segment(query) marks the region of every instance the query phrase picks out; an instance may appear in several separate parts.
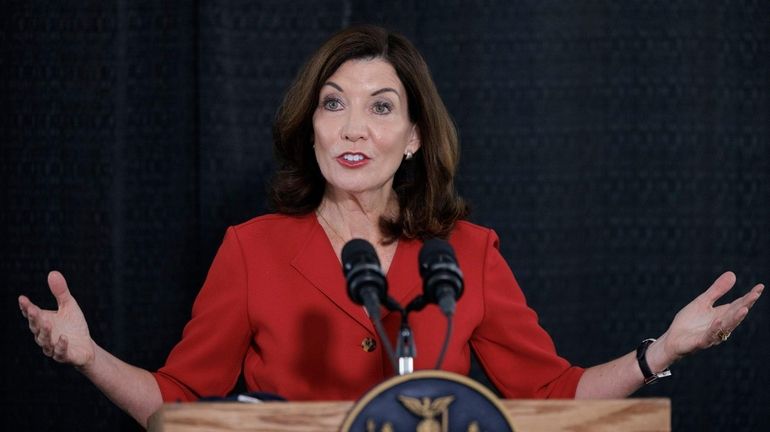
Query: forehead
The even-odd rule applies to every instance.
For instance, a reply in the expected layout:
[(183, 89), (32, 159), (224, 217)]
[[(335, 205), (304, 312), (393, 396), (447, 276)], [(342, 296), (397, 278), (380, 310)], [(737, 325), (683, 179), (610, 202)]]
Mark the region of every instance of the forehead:
[(404, 94), (404, 88), (395, 70), (391, 64), (380, 58), (374, 58), (372, 59), (357, 59), (349, 60), (342, 64), (329, 78), (326, 82), (332, 82), (340, 86), (345, 92), (358, 90), (369, 91), (375, 91), (382, 88), (389, 87), (397, 90), (401, 96)]

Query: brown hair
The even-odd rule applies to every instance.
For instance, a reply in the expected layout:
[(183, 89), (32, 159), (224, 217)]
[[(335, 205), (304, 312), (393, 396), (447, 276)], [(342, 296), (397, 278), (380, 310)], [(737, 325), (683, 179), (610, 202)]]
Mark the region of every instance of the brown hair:
[(319, 169), (312, 146), (313, 133), (312, 118), (317, 105), (321, 87), (342, 64), (349, 60), (367, 58), (381, 58), (393, 66), (407, 93), (410, 122), (417, 124), (421, 146), (412, 159), (403, 161), (395, 174), (393, 188), (397, 195), (400, 209), (396, 220), (380, 220), (380, 228), (386, 240), (392, 242), (402, 235), (409, 238), (447, 237), (456, 221), (467, 216), (468, 208), (455, 191), (453, 181), (459, 160), (459, 146), (456, 128), (438, 93), (426, 63), (418, 51), (405, 37), (374, 26), (358, 26), (345, 29), (335, 34), (318, 49), (302, 69), (290, 87), (278, 111), (273, 129), (274, 149), (279, 166), (270, 188), (270, 199), (275, 210), (285, 214), (297, 215), (310, 213), (318, 207), (323, 196), (326, 183)]

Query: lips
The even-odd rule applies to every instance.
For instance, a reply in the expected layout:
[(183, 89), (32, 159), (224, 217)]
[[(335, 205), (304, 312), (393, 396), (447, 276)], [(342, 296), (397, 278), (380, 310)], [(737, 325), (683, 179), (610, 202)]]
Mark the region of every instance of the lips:
[(363, 166), (370, 160), (365, 154), (361, 153), (353, 153), (347, 152), (342, 154), (336, 158), (338, 162), (344, 166), (353, 168)]

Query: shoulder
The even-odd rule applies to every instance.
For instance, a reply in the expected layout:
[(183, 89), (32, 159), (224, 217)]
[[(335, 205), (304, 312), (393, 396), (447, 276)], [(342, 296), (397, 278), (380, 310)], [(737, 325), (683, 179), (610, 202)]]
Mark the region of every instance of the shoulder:
[(271, 213), (255, 217), (242, 223), (232, 226), (233, 229), (239, 233), (256, 232), (266, 230), (273, 230), (277, 228), (295, 228), (304, 225), (310, 226), (312, 221), (311, 213), (308, 215), (294, 216), (277, 213)]
[(237, 225), (231, 226), (228, 230), (226, 237), (234, 236), (241, 245), (287, 245), (302, 241), (312, 230), (315, 223), (315, 218), (311, 215), (292, 216), (283, 214), (267, 214), (259, 216)]
[(468, 247), (481, 247), (485, 248), (491, 246), (497, 247), (499, 240), (497, 235), (493, 229), (476, 224), (465, 220), (461, 220), (456, 223), (454, 228), (450, 235), (449, 240), (455, 247), (459, 246)]
[(483, 268), (490, 254), (494, 255), (499, 254), (499, 240), (497, 235), (493, 229), (482, 226), (466, 221), (458, 221), (450, 235), (448, 240), (455, 250), (456, 255), (459, 262), (463, 263), (465, 271), (470, 268), (474, 268), (479, 269)]

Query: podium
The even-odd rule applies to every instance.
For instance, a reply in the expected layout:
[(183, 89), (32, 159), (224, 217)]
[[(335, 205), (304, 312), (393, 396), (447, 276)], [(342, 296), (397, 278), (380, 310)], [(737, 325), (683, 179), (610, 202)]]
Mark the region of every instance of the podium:
[[(350, 401), (330, 401), (326, 402), (267, 402), (254, 404), (233, 402), (179, 403), (166, 404), (150, 418), (148, 430), (152, 432), (252, 431), (301, 432), (328, 432), (337, 431), (354, 403)], [(502, 405), (512, 418), (516, 432), (566, 431), (663, 432), (671, 430), (671, 413), (670, 400), (663, 398), (638, 398), (634, 399), (590, 400), (501, 400)]]

